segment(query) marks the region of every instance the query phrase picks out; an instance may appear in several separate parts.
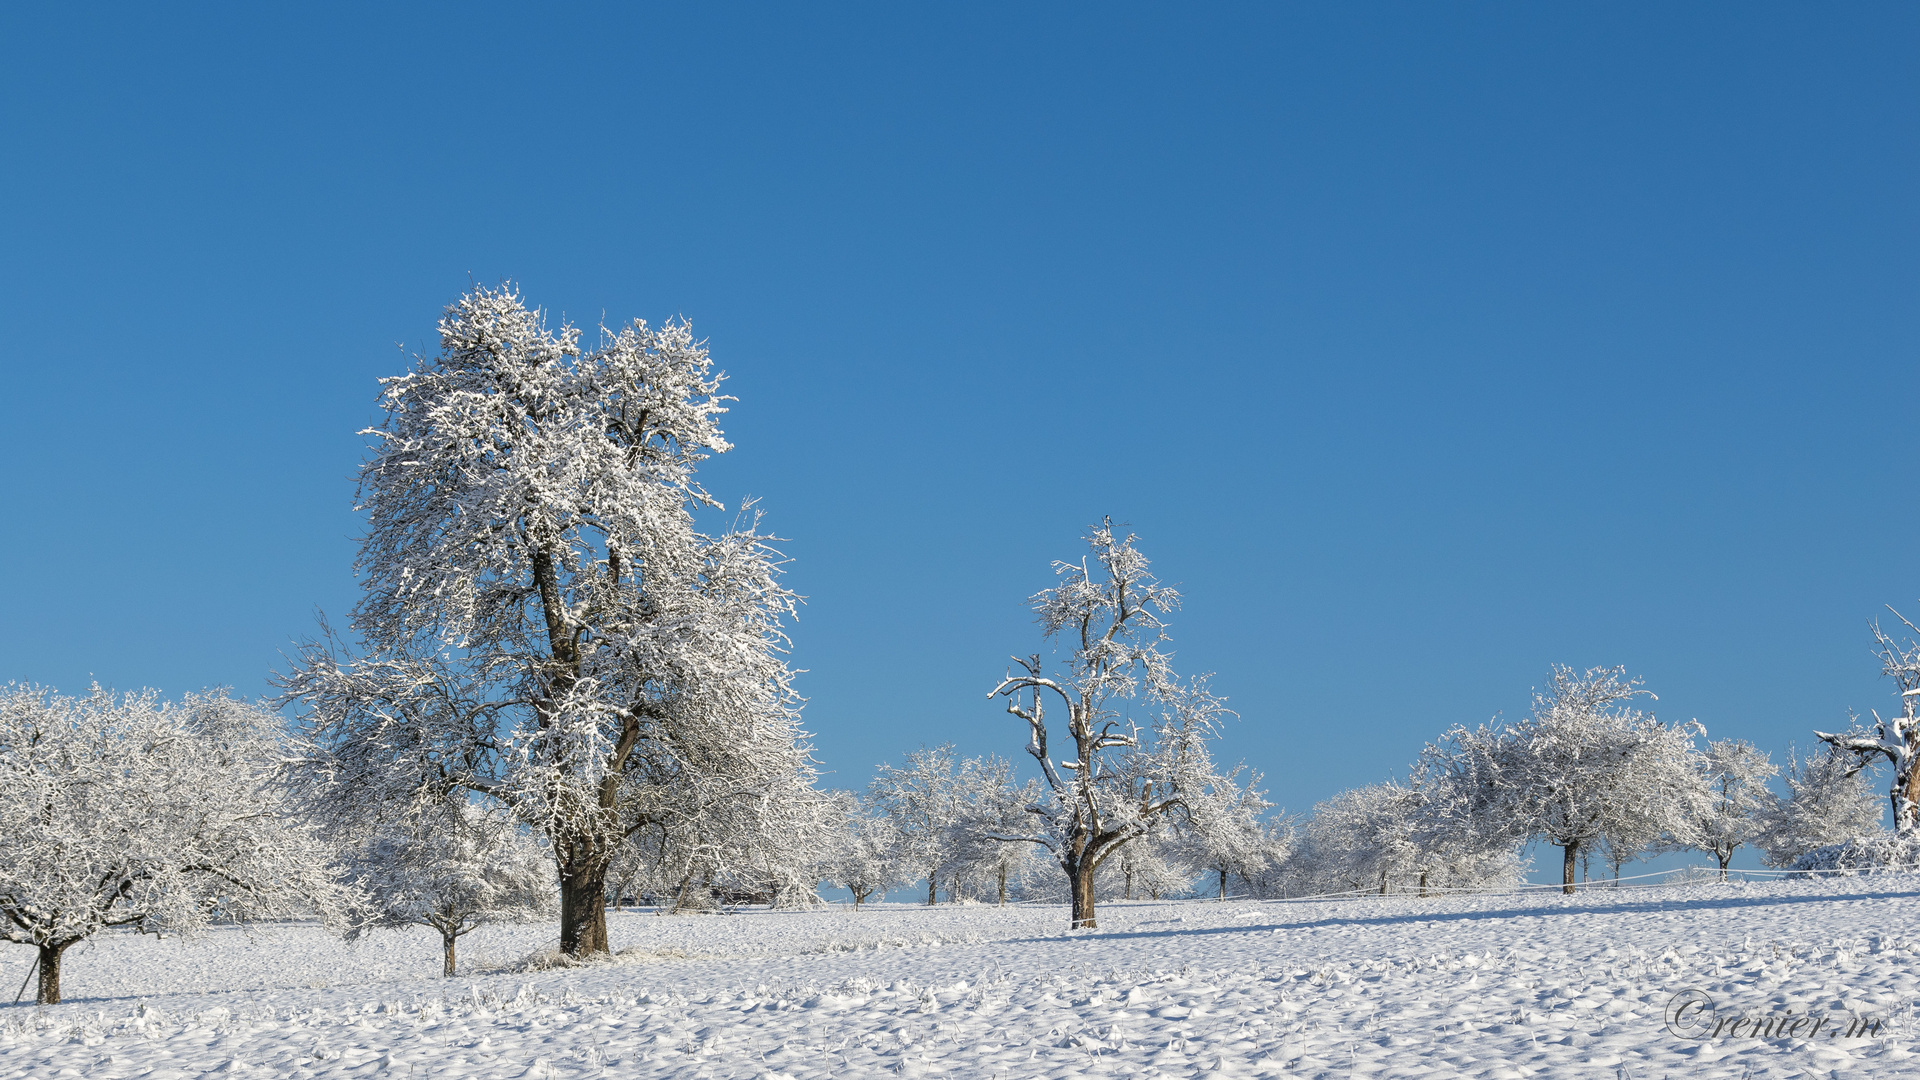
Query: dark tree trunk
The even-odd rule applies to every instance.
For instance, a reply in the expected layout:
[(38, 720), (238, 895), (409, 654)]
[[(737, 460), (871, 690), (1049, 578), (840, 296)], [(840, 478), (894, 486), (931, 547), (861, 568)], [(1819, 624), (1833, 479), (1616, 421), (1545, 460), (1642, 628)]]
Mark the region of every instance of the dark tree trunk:
[(450, 978), (455, 975), (456, 967), (456, 935), (443, 931), (444, 962), (443, 969), (443, 977)]
[(61, 957), (70, 942), (53, 945), (42, 945), (38, 947), (38, 990), (37, 1003), (44, 1005), (59, 1004), (61, 999), (60, 974)]
[(1223, 902), (1227, 897), (1227, 891), (1228, 871), (1223, 867), (1218, 870), (1218, 899)]
[(1419, 897), (1426, 898), (1428, 894), (1428, 872), (1424, 870), (1420, 873), (1419, 880)]
[(1579, 845), (1577, 840), (1570, 840), (1563, 847), (1563, 893), (1572, 895), (1575, 891), (1575, 872), (1578, 859), (1578, 853)]
[(998, 904), (1003, 907), (1006, 903), (1007, 893), (1007, 869), (1003, 864), (998, 871)]
[(937, 903), (936, 892), (937, 874), (930, 871), (928, 878), (928, 893), (926, 903), (929, 906), (933, 906)]
[(1097, 925), (1095, 915), (1093, 867), (1084, 861), (1069, 871), (1071, 899), (1071, 929), (1095, 929)]
[(1732, 850), (1728, 849), (1715, 850), (1719, 866), (1719, 878), (1722, 883), (1728, 880), (1728, 871)]
[(581, 958), (597, 953), (609, 953), (605, 915), (605, 880), (608, 868), (605, 862), (589, 859), (561, 868), (561, 950), (569, 956)]

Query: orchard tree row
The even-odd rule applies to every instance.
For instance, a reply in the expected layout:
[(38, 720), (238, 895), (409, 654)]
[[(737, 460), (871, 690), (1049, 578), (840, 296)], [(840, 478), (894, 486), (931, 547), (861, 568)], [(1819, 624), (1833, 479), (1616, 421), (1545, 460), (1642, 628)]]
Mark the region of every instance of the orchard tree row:
[[(368, 519), (355, 568), (362, 592), (345, 625), (300, 645), (274, 700), (253, 704), (214, 694), (167, 704), (150, 692), (63, 697), (45, 688), (11, 684), (0, 697), (0, 803), (11, 857), (0, 864), (0, 933), (36, 949), (40, 1001), (58, 1002), (65, 950), (106, 927), (188, 933), (213, 921), (314, 914), (351, 933), (379, 925), (420, 924), (440, 931), (450, 974), (458, 938), (486, 921), (557, 914), (560, 949), (577, 958), (608, 952), (606, 906), (643, 895), (681, 911), (722, 898), (817, 904), (816, 887), (861, 839), (848, 799), (818, 790), (783, 628), (799, 598), (781, 583), (782, 558), (749, 502), (720, 530), (701, 527), (726, 510), (698, 481), (699, 463), (730, 448), (718, 424), (728, 402), (706, 350), (684, 322), (602, 328), (590, 346), (570, 324), (552, 328), (510, 288), (475, 288), (443, 313), (438, 351), (381, 383), (384, 414), (358, 476), (358, 506)], [(1093, 562), (1059, 563), (1059, 585), (1035, 597), (1045, 632), (1072, 643), (1058, 671), (1031, 656), (993, 690), (1026, 725), (1042, 782), (1022, 792), (1024, 815), (999, 816), (988, 844), (1047, 856), (1072, 899), (1073, 926), (1094, 926), (1094, 877), (1109, 857), (1166, 819), (1200, 820), (1234, 782), (1214, 773), (1206, 746), (1224, 709), (1203, 680), (1179, 680), (1166, 659), (1161, 618), (1178, 597), (1153, 579), (1131, 541), (1102, 524), (1091, 537)], [(913, 847), (938, 880), (950, 857)]]
[[(782, 583), (783, 558), (750, 501), (728, 512), (698, 481), (700, 463), (731, 448), (718, 425), (728, 401), (706, 349), (684, 321), (600, 328), (591, 345), (505, 289), (475, 288), (442, 314), (438, 349), (382, 383), (383, 415), (357, 481), (366, 530), (354, 568), (362, 591), (344, 626), (302, 643), (265, 703), (206, 693), (167, 703), (151, 692), (68, 697), (26, 684), (0, 688), (0, 806), (9, 858), (0, 861), (0, 938), (35, 948), (39, 1001), (58, 1002), (64, 952), (106, 927), (186, 934), (216, 921), (315, 916), (346, 933), (413, 924), (439, 931), (450, 976), (459, 938), (489, 921), (557, 918), (560, 950), (578, 959), (608, 952), (607, 907), (643, 899), (670, 913), (741, 901), (810, 906), (823, 879), (846, 886), (859, 901), (922, 880), (928, 897), (1064, 899), (1073, 930), (1097, 927), (1096, 900), (1242, 888), (1263, 896), (1375, 888), (1491, 888), (1516, 879), (1528, 840), (1562, 846), (1569, 889), (1577, 862), (1596, 854), (1616, 864), (1661, 844), (1729, 853), (1750, 842), (1782, 861), (1871, 830), (1858, 772), (1876, 759), (1892, 763), (1894, 816), (1902, 843), (1915, 829), (1920, 652), (1880, 635), (1888, 667), (1905, 692), (1900, 717), (1825, 738), (1833, 752), (1793, 767), (1788, 801), (1766, 794), (1767, 760), (1741, 742), (1696, 747), (1698, 725), (1666, 726), (1632, 707), (1644, 691), (1618, 671), (1556, 671), (1523, 724), (1452, 732), (1424, 752), (1405, 780), (1341, 794), (1301, 822), (1274, 813), (1253, 771), (1217, 765), (1211, 753), (1229, 710), (1205, 677), (1174, 672), (1164, 619), (1179, 605), (1130, 536), (1104, 520), (1031, 603), (1055, 661), (1031, 652), (983, 687), (1026, 732), (1027, 779), (1000, 756), (958, 762), (951, 747), (928, 748), (881, 772), (865, 795), (820, 790), (802, 726), (785, 625), (800, 599)], [(1827, 862), (1886, 861), (1870, 836)]]

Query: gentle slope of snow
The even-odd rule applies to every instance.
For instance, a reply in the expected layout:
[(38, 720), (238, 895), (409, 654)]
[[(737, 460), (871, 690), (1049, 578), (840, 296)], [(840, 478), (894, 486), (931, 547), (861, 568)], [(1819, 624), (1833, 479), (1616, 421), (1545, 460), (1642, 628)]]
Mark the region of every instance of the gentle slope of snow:
[[(1920, 1075), (1911, 1010), (1920, 983), (1920, 877), (1893, 877), (1592, 893), (1271, 903), (1106, 904), (1098, 932), (1066, 933), (1061, 907), (905, 907), (667, 918), (616, 912), (609, 921), (619, 960), (582, 968), (439, 978), (438, 938), (429, 930), (383, 933), (351, 946), (304, 925), (220, 930), (189, 941), (111, 934), (70, 952), (61, 1007), (0, 1009), (0, 1077), (267, 1075), (826, 1077), (882, 1074), (1027, 1077), (1184, 1075), (1217, 1069), (1230, 1076), (1745, 1077)], [(1705, 990), (1724, 1016), (1868, 1015), (1884, 1021), (1874, 1038), (1691, 1040), (1668, 1032), (1662, 1010), (1680, 989)], [(463, 971), (504, 964), (552, 945), (551, 927), (482, 929), (463, 942)], [(32, 957), (20, 948), (0, 954), (0, 977), (18, 986)]]

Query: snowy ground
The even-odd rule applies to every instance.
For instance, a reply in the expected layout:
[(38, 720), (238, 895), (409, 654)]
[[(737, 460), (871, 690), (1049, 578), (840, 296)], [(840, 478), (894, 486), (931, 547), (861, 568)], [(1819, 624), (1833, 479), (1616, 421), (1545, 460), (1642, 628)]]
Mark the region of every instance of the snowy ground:
[[(440, 978), (437, 937), (392, 932), (349, 946), (304, 925), (222, 931), (189, 942), (113, 934), (69, 952), (63, 1006), (0, 1008), (0, 1077), (377, 1076), (486, 1077), (1163, 1076), (1218, 1070), (1228, 1076), (1433, 1077), (1920, 1077), (1914, 1002), (1920, 993), (1920, 878), (1896, 877), (1517, 897), (1103, 905), (1100, 931), (1068, 934), (1060, 907), (911, 907), (668, 918), (617, 912), (609, 922), (619, 961), (581, 969)], [(1812, 1038), (1730, 1037), (1700, 1041), (1669, 1032), (1663, 1011), (1683, 989), (1710, 995), (1719, 1020), (1827, 1018)], [(551, 944), (551, 927), (485, 929), (467, 940), (462, 964), (501, 966)], [(0, 955), (8, 993), (26, 976), (30, 955), (18, 947)], [(1848, 1014), (1882, 1020), (1877, 1036), (1845, 1038)]]

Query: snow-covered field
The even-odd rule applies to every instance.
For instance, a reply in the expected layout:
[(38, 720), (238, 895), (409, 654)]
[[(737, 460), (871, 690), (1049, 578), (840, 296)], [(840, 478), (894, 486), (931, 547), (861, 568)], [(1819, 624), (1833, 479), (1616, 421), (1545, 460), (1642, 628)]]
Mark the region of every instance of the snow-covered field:
[[(351, 946), (304, 925), (217, 931), (191, 941), (111, 934), (69, 952), (65, 1005), (0, 1009), (0, 1077), (374, 1076), (491, 1077), (1158, 1076), (1220, 1071), (1229, 1076), (1540, 1077), (1920, 1077), (1913, 1006), (1920, 986), (1920, 877), (1905, 877), (1472, 898), (1104, 905), (1098, 932), (1066, 933), (1061, 907), (908, 906), (667, 918), (628, 912), (609, 919), (619, 960), (578, 969), (439, 978), (438, 939), (429, 933), (383, 933)], [(1711, 996), (1719, 1022), (1806, 1017), (1800, 1037), (1694, 1039), (1670, 1033), (1663, 1011), (1683, 989)], [(484, 929), (464, 941), (463, 966), (501, 968), (552, 943), (551, 927)], [(28, 972), (27, 949), (0, 954), (8, 996)], [(1873, 1037), (1846, 1038), (1847, 1014), (1883, 1021)]]

